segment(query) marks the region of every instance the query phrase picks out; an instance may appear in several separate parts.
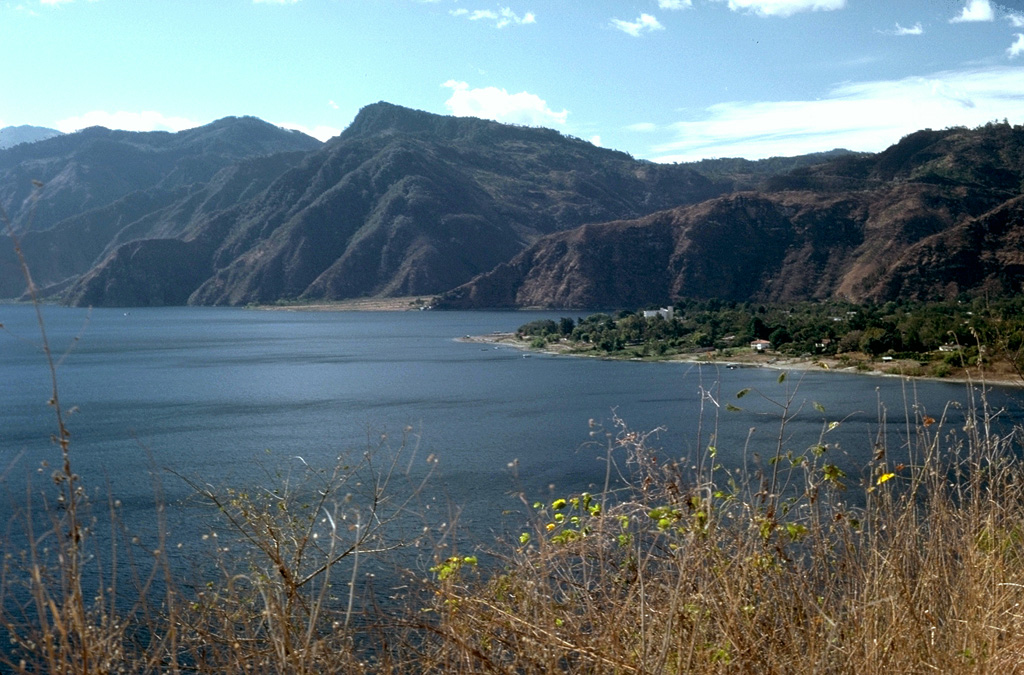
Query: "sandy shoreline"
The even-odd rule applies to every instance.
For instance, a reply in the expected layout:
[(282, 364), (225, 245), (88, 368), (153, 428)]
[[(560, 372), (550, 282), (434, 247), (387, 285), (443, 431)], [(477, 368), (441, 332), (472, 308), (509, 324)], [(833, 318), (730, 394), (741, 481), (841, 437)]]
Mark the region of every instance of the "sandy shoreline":
[(720, 357), (710, 353), (673, 355), (665, 358), (640, 359), (635, 357), (618, 359), (612, 356), (571, 352), (568, 345), (549, 345), (544, 349), (531, 348), (529, 341), (518, 338), (515, 333), (496, 332), (488, 335), (460, 337), (457, 341), (506, 345), (523, 351), (586, 358), (601, 358), (615, 360), (639, 360), (659, 362), (694, 363), (732, 368), (769, 368), (777, 370), (802, 371), (821, 371), (844, 374), (863, 375), (879, 377), (904, 377), (908, 379), (958, 383), (973, 383), (1011, 387), (1024, 387), (1024, 380), (1014, 374), (995, 374), (964, 369), (956, 369), (950, 376), (940, 378), (900, 373), (899, 369), (904, 362), (896, 361), (880, 363), (865, 362), (869, 369), (858, 368), (831, 357), (793, 357), (776, 354), (735, 354)]
[(431, 297), (413, 296), (403, 297), (369, 298), (352, 299), (321, 303), (273, 305), (255, 305), (251, 309), (273, 311), (415, 311), (430, 309), (434, 299)]

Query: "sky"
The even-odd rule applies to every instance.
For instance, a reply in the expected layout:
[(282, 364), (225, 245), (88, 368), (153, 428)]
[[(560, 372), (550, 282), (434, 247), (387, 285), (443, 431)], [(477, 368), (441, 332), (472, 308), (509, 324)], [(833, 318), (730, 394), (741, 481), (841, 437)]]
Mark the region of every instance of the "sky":
[(1002, 119), (1024, 125), (1024, 0), (480, 0), (0, 0), (0, 127), (27, 124), (69, 132), (95, 125), (131, 130), (182, 130), (229, 116), (249, 115), (326, 140), (342, 131), (362, 107), (380, 100), (438, 114), (484, 117), (502, 122), (545, 127), (656, 162), (683, 162), (708, 158), (789, 156), (838, 148), (878, 152), (919, 128), (973, 127)]

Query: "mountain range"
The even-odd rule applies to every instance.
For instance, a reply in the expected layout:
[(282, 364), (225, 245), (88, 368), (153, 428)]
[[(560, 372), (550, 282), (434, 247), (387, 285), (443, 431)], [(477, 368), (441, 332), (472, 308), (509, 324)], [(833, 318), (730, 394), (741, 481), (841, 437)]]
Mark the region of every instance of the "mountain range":
[[(976, 129), (921, 130), (878, 155), (842, 151), (753, 162), (736, 158), (675, 165), (654, 164), (546, 129), (429, 114), (383, 102), (364, 107), (346, 130), (326, 143), (250, 118), (228, 118), (180, 133), (136, 133), (94, 128), (0, 150), (0, 199), (42, 294), (71, 304), (125, 306), (187, 304), (225, 305), (393, 296), (439, 296), (438, 306), (455, 308), (522, 307), (606, 308), (665, 303), (684, 296), (771, 301), (842, 297), (853, 301), (945, 297), (972, 292), (1017, 293), (1024, 278), (1024, 128), (995, 123)], [(12, 251), (0, 250), (0, 297), (20, 297), (26, 288)]]

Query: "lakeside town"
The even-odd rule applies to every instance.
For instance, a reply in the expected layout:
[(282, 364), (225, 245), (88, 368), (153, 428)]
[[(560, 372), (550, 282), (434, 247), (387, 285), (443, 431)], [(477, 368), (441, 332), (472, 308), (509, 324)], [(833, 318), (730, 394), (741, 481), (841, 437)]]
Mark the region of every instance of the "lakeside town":
[(973, 300), (925, 303), (887, 303), (883, 305), (858, 305), (836, 301), (773, 306), (715, 300), (685, 301), (669, 306), (615, 314), (599, 313), (576, 319), (538, 320), (522, 325), (515, 333), (482, 338), (528, 349), (574, 355), (637, 360), (677, 360), (796, 369), (810, 369), (942, 379), (983, 379), (989, 383), (1024, 385), (1024, 321), (1020, 298), (995, 301)]

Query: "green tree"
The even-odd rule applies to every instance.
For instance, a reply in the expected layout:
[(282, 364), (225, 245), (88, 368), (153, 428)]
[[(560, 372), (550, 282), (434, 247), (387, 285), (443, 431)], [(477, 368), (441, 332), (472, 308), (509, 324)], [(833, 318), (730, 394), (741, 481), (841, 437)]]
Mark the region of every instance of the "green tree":
[(792, 337), (789, 331), (786, 327), (779, 327), (771, 333), (767, 339), (771, 342), (774, 347), (778, 347), (792, 342)]
[(767, 339), (771, 333), (771, 328), (758, 316), (751, 318), (749, 331), (755, 339)]
[(880, 327), (872, 327), (864, 330), (859, 341), (859, 348), (866, 353), (875, 356), (882, 354), (893, 348), (893, 336), (884, 329)]

